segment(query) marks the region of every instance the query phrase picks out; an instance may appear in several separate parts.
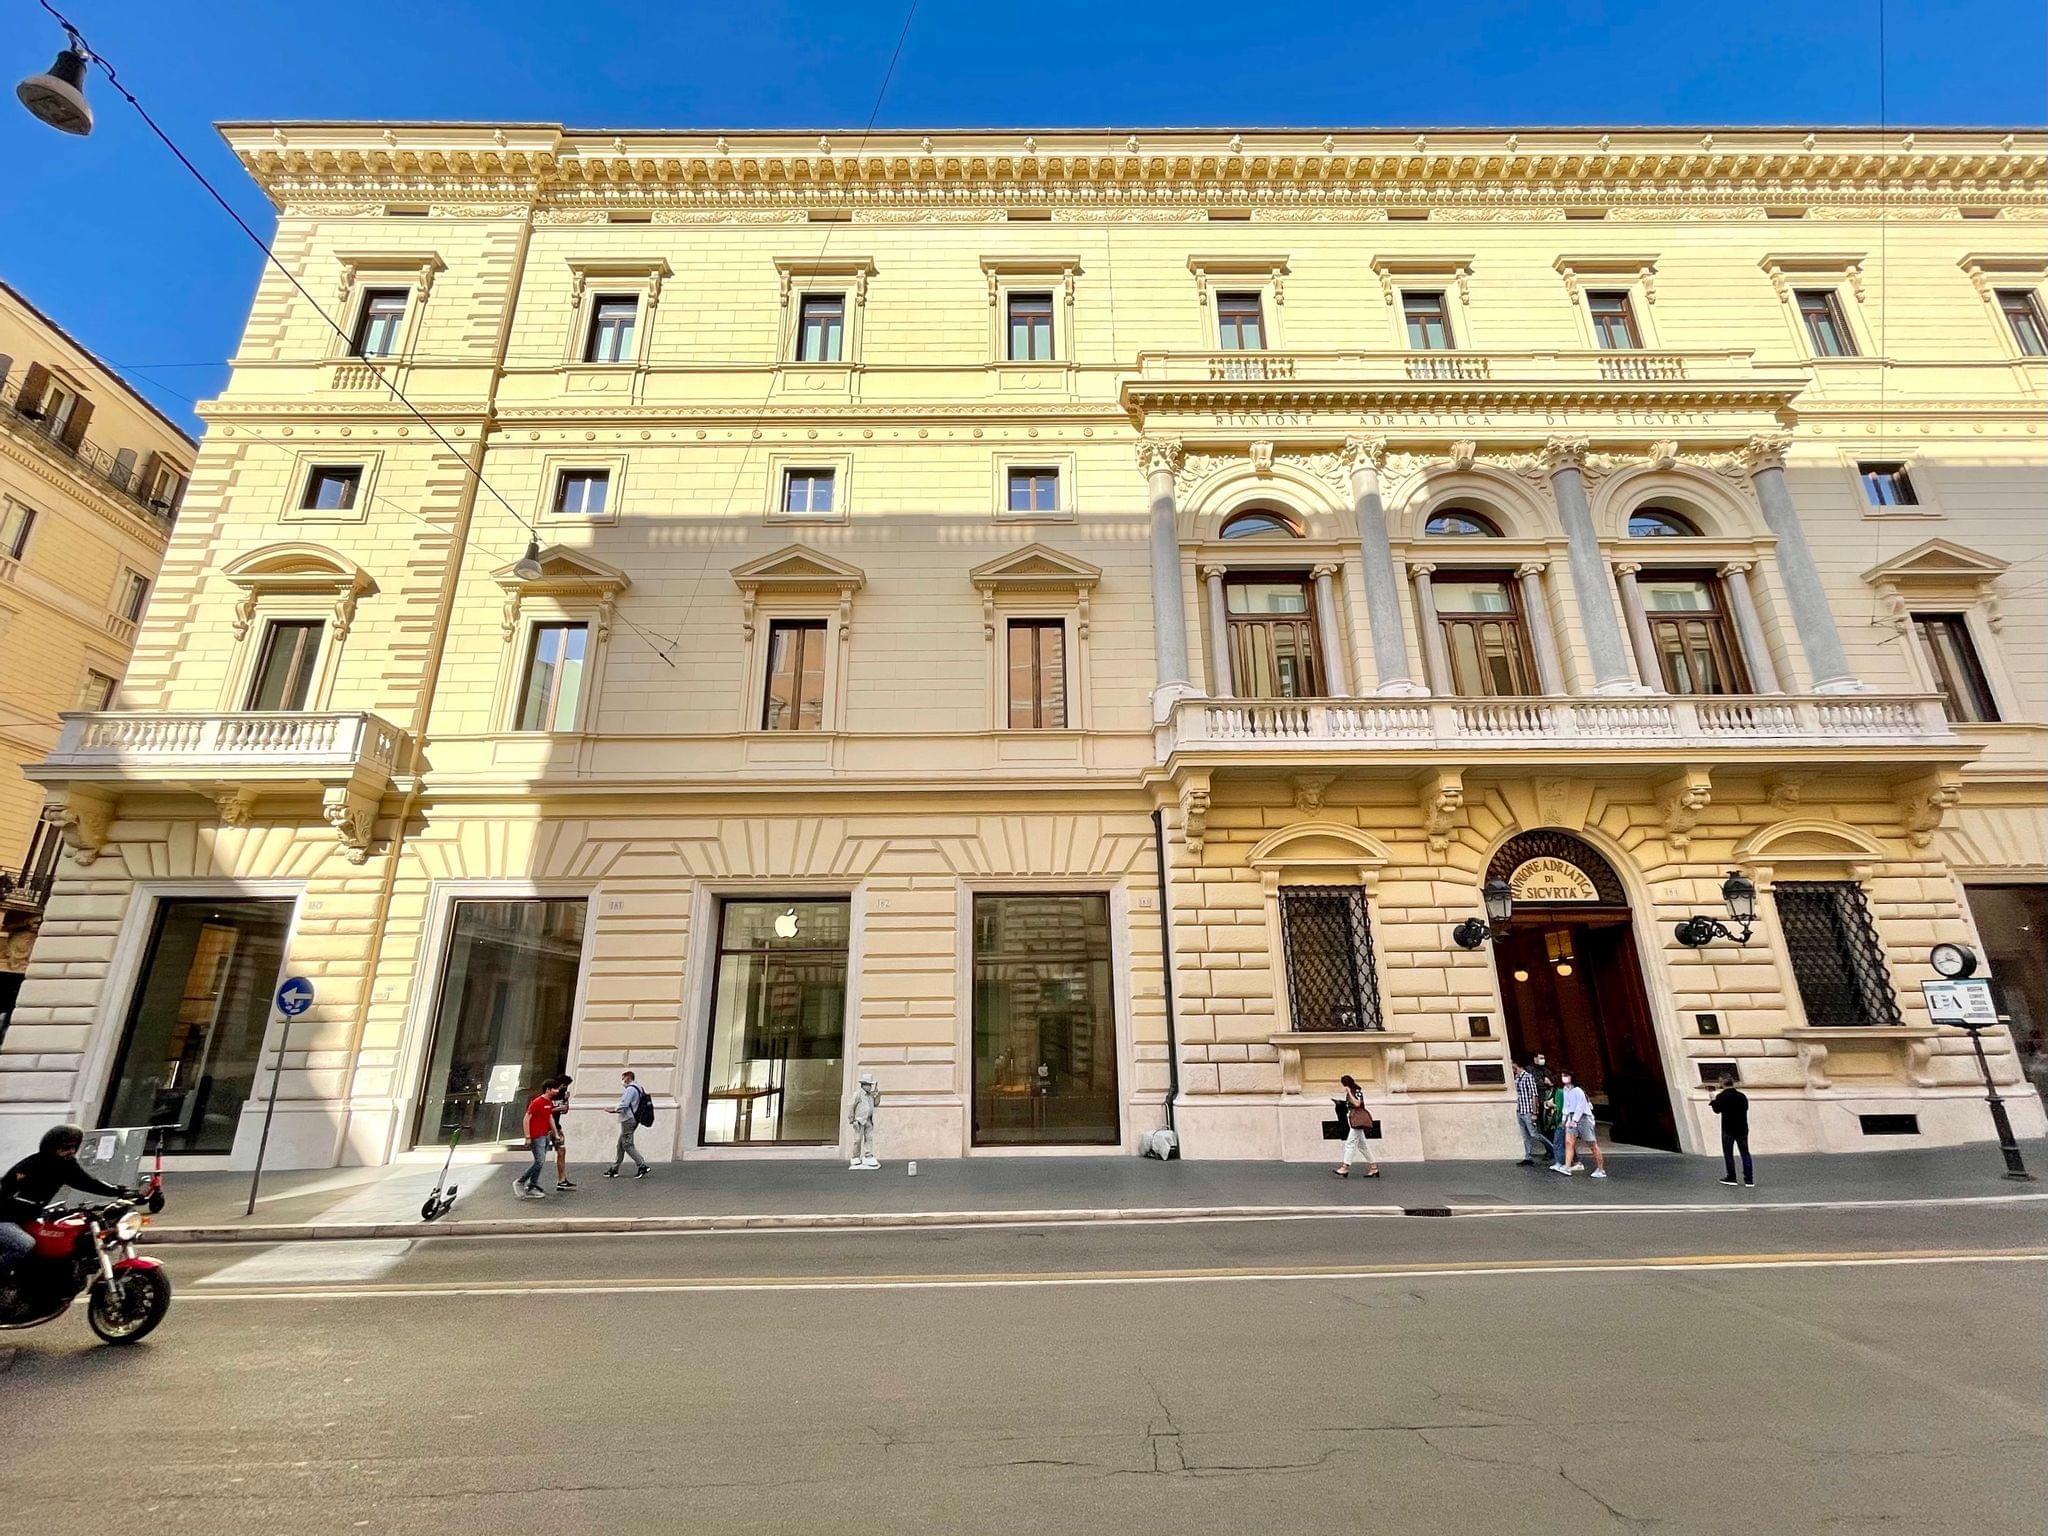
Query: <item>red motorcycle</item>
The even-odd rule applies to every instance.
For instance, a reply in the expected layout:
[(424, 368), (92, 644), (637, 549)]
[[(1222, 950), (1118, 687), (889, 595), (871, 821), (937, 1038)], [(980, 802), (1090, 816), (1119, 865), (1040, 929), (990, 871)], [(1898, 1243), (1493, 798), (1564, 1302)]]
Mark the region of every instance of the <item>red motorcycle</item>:
[(50, 1208), (24, 1226), (36, 1245), (0, 1282), (0, 1330), (37, 1326), (59, 1317), (82, 1292), (88, 1294), (87, 1319), (95, 1334), (109, 1344), (133, 1344), (148, 1335), (164, 1319), (171, 1301), (170, 1281), (159, 1260), (135, 1254), (135, 1242), (145, 1222), (144, 1211), (161, 1199), (154, 1193), (102, 1204)]

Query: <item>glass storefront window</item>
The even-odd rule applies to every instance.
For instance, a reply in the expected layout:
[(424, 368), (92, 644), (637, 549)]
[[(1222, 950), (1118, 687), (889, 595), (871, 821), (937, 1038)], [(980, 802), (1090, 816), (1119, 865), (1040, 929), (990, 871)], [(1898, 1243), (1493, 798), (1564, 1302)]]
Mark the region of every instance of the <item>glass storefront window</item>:
[(974, 902), (974, 1140), (977, 1145), (1114, 1144), (1120, 1140), (1110, 927), (1106, 894), (976, 895)]
[[(581, 899), (521, 899), (501, 901), (460, 901), (455, 904), (436, 1006), (432, 1049), (415, 1134), (416, 1145), (444, 1142), (459, 1128), (465, 1141), (520, 1139), (522, 1109), (544, 1081), (565, 1069), (583, 948), (587, 903)], [(495, 1074), (500, 1091), (490, 1091)]]
[(158, 1125), (169, 1127), (162, 1149), (182, 1153), (230, 1153), (244, 1102), (250, 1097), (283, 961), (292, 900), (164, 899), (158, 909), (100, 1123), (119, 1126)]
[(1995, 998), (2012, 1034), (2023, 1070), (2035, 1089), (2048, 1099), (2048, 884), (1967, 885), (1964, 889), (1985, 950), (1985, 969), (1991, 979)]
[(721, 903), (702, 1138), (705, 1145), (837, 1143), (843, 1089), (850, 904), (845, 898), (797, 898), (778, 900), (728, 900)]

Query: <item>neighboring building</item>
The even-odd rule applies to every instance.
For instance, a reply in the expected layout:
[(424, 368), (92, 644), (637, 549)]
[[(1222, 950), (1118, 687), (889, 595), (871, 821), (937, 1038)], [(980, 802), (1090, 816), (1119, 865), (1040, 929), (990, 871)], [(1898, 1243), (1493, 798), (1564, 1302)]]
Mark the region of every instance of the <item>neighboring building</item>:
[[(877, 1073), (889, 1156), (1136, 1144), (1172, 1108), (1188, 1156), (1318, 1159), (1337, 1073), (1362, 1077), (1395, 1157), (1512, 1154), (1511, 1050), (1542, 1049), (1589, 1081), (1621, 1140), (1699, 1150), (1714, 1139), (1706, 1082), (1737, 1071), (1768, 1149), (1956, 1143), (1990, 1130), (1968, 1039), (1929, 1022), (1930, 945), (1973, 944), (2038, 1052), (2048, 823), (2042, 291), (2048, 140), (2041, 132), (1660, 130), (1401, 133), (705, 135), (478, 126), (256, 124), (225, 132), (281, 214), (277, 250), (347, 334), (266, 273), (118, 710), (76, 715), (41, 769), (71, 844), (0, 1070), (7, 1148), (59, 1117), (173, 1124), (172, 1150), (250, 1160), (277, 1051), (284, 1069), (270, 1156), (297, 1166), (376, 1161), (512, 1125), (521, 1093), (566, 1064), (596, 1104), (628, 1065), (657, 1093), (662, 1151), (691, 1158), (837, 1146), (853, 1077)], [(1755, 937), (1681, 946), (1680, 919), (1718, 914), (1731, 869), (1761, 888)], [(2023, 1132), (2044, 1129), (2010, 1038), (1985, 1040)], [(281, 974), (310, 977), (318, 1000), (285, 1039), (269, 1001)], [(1515, 901), (1497, 936), (1452, 937), (1497, 878)], [(571, 1117), (592, 1152), (602, 1116)]]
[(45, 795), (20, 769), (43, 759), (58, 742), (60, 711), (113, 709), (196, 450), (195, 443), (19, 292), (0, 282), (0, 1021), (7, 1019), (28, 960), (59, 852), (55, 830), (40, 819)]

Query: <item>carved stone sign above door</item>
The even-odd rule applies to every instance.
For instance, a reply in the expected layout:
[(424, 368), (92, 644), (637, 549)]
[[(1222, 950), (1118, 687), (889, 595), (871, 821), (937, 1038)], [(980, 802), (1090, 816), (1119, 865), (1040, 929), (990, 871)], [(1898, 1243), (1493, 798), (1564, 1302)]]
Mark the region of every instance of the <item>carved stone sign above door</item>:
[(1600, 896), (1593, 879), (1582, 869), (1562, 857), (1545, 855), (1529, 859), (1516, 867), (1508, 878), (1514, 902), (1575, 902), (1598, 903)]

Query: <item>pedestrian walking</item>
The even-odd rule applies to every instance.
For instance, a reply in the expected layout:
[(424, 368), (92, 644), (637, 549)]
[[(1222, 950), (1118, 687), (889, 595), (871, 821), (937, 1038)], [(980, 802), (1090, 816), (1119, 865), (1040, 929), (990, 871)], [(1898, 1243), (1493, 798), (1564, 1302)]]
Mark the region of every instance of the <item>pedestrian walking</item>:
[(1340, 1080), (1345, 1092), (1344, 1104), (1347, 1135), (1344, 1147), (1344, 1160), (1333, 1172), (1336, 1176), (1349, 1178), (1353, 1158), (1361, 1159), (1365, 1165), (1364, 1177), (1379, 1178), (1380, 1171), (1372, 1155), (1368, 1134), (1374, 1123), (1374, 1118), (1366, 1105), (1362, 1089), (1351, 1075), (1345, 1073)]
[(564, 1121), (569, 1105), (569, 1091), (574, 1079), (565, 1075), (558, 1079), (554, 1095), (555, 1108), (551, 1134), (556, 1161), (557, 1179), (556, 1192), (571, 1192), (578, 1187), (569, 1177)]
[(1724, 1176), (1720, 1182), (1729, 1186), (1737, 1185), (1735, 1151), (1740, 1150), (1743, 1187), (1754, 1187), (1754, 1173), (1749, 1141), (1749, 1100), (1736, 1084), (1733, 1074), (1722, 1077), (1722, 1087), (1710, 1102), (1710, 1107), (1720, 1120), (1721, 1142), (1724, 1159)]
[(629, 1157), (636, 1165), (635, 1178), (644, 1178), (648, 1172), (648, 1164), (635, 1145), (637, 1130), (643, 1126), (652, 1124), (653, 1115), (651, 1099), (646, 1090), (638, 1085), (633, 1072), (624, 1070), (621, 1074), (622, 1090), (615, 1112), (618, 1123), (618, 1135), (612, 1164), (605, 1171), (605, 1178), (619, 1178), (622, 1163)]
[(1584, 1167), (1575, 1160), (1581, 1144), (1592, 1152), (1595, 1165), (1592, 1178), (1606, 1178), (1603, 1152), (1597, 1140), (1596, 1126), (1592, 1106), (1584, 1089), (1574, 1083), (1571, 1074), (1563, 1072), (1560, 1076), (1560, 1117), (1564, 1138), (1564, 1151), (1558, 1161), (1551, 1166), (1551, 1171), (1568, 1176)]
[(551, 1076), (540, 1085), (540, 1090), (527, 1104), (524, 1115), (524, 1129), (529, 1142), (532, 1159), (531, 1166), (515, 1180), (515, 1195), (525, 1199), (542, 1199), (546, 1193), (540, 1186), (555, 1123), (554, 1091), (559, 1079)]
[(1532, 1075), (1536, 1077), (1538, 1088), (1538, 1129), (1552, 1164), (1564, 1164), (1563, 1091), (1542, 1055), (1534, 1059)]
[(1547, 1154), (1550, 1149), (1546, 1138), (1538, 1132), (1538, 1081), (1529, 1066), (1517, 1060), (1513, 1065), (1517, 1125), (1521, 1137), (1522, 1153), (1517, 1166), (1534, 1166), (1537, 1154)]

